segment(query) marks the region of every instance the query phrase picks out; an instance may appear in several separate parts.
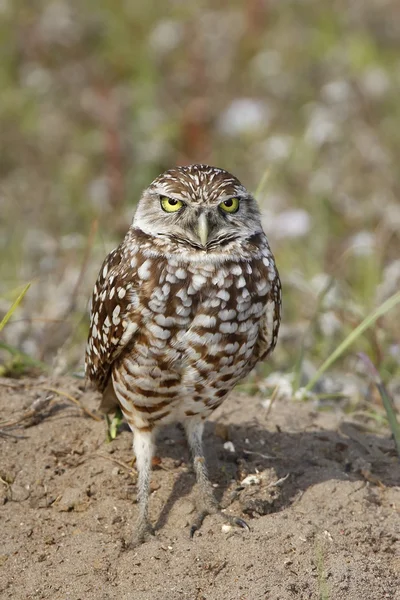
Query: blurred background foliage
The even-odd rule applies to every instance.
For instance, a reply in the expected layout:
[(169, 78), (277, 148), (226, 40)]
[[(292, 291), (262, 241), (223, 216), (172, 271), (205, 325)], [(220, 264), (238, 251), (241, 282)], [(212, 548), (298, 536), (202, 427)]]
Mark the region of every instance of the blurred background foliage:
[[(397, 171), (400, 154), (400, 3), (396, 0), (291, 0), (203, 1), (87, 0), (0, 0), (0, 257), (0, 318), (26, 282), (33, 281), (29, 292), (2, 334), (3, 374), (21, 364), (21, 352), (64, 373), (81, 370), (87, 326), (87, 302), (100, 265), (107, 251), (119, 243), (128, 227), (141, 191), (157, 174), (175, 164), (201, 162), (223, 167), (237, 175), (257, 196), (262, 208), (264, 225), (276, 256), (284, 287), (284, 317), (280, 344), (271, 363), (256, 376), (257, 386), (270, 371), (294, 372), (305, 381), (337, 345), (372, 309), (400, 288), (400, 182)], [(353, 348), (367, 352), (396, 392), (400, 387), (400, 315), (395, 309), (379, 320)], [(350, 353), (340, 362), (336, 384), (321, 391), (340, 391), (354, 399), (364, 392), (352, 378), (358, 367)]]

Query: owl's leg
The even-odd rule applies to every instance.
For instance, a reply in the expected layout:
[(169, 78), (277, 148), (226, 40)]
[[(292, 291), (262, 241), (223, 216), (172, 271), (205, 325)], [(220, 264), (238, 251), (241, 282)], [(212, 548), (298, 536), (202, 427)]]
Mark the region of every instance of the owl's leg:
[(196, 418), (192, 418), (187, 420), (184, 424), (193, 459), (194, 469), (196, 474), (196, 478), (200, 493), (199, 511), (196, 519), (191, 527), (190, 536), (192, 538), (195, 532), (201, 527), (205, 517), (209, 514), (219, 514), (225, 521), (243, 528), (250, 529), (244, 520), (227, 514), (221, 511), (213, 491), (212, 485), (208, 476), (203, 449), (202, 438), (204, 427), (204, 422)]
[(150, 535), (154, 535), (154, 531), (148, 519), (149, 492), (151, 475), (151, 467), (154, 450), (154, 436), (153, 432), (143, 428), (134, 430), (134, 434), (133, 447), (136, 457), (138, 473), (137, 498), (139, 512), (133, 537), (132, 546), (137, 546), (146, 540)]

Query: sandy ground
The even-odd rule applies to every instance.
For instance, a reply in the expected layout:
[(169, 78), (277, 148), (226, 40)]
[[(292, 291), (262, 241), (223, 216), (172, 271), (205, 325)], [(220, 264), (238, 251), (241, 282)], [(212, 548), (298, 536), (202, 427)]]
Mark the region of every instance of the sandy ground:
[[(30, 410), (35, 399), (54, 398), (32, 418), (20, 421), (21, 428), (3, 427), (3, 431), (18, 437), (0, 435), (0, 538), (0, 597), (13, 599), (90, 600), (150, 600), (179, 599), (192, 600), (315, 599), (378, 600), (400, 598), (400, 558), (399, 547), (400, 469), (391, 438), (360, 434), (340, 412), (316, 412), (311, 403), (276, 402), (268, 415), (258, 398), (233, 393), (208, 425), (205, 438), (210, 472), (219, 498), (228, 511), (246, 518), (252, 531), (223, 530), (217, 516), (207, 517), (201, 531), (190, 541), (188, 528), (193, 518), (195, 497), (194, 478), (183, 433), (177, 426), (161, 431), (150, 499), (152, 520), (156, 525), (156, 538), (136, 549), (128, 549), (136, 512), (135, 497), (136, 472), (131, 467), (131, 432), (124, 430), (113, 443), (106, 443), (104, 422), (92, 419), (64, 397), (43, 390), (53, 386), (79, 399), (89, 410), (96, 411), (97, 399), (93, 392), (84, 392), (79, 379), (0, 381), (1, 422), (17, 421)], [(241, 484), (248, 474), (255, 475), (253, 486)], [(227, 439), (233, 443), (234, 452), (223, 447)]]

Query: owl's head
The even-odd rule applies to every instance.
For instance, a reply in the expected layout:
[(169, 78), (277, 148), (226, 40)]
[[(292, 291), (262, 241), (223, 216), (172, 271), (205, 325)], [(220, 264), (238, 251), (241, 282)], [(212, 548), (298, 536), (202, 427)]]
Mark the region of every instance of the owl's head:
[(132, 224), (151, 236), (167, 238), (176, 243), (204, 252), (216, 250), (235, 240), (243, 240), (262, 231), (259, 209), (254, 198), (237, 179), (225, 170), (204, 165), (192, 165), (172, 168), (155, 179), (142, 195)]

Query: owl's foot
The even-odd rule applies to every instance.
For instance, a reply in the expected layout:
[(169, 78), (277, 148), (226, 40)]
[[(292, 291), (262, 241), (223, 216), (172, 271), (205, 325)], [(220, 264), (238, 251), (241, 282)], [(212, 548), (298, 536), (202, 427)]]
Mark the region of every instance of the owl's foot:
[(151, 524), (147, 521), (137, 521), (136, 528), (132, 537), (131, 541), (129, 545), (130, 548), (134, 548), (140, 545), (145, 542), (149, 541), (155, 534), (154, 529)]
[(188, 420), (184, 423), (189, 443), (193, 457), (193, 464), (199, 489), (198, 504), (198, 513), (196, 518), (190, 529), (190, 537), (193, 538), (195, 532), (200, 529), (205, 517), (212, 514), (216, 514), (223, 520), (230, 525), (235, 525), (248, 530), (250, 529), (246, 522), (241, 518), (229, 515), (222, 511), (214, 495), (213, 488), (208, 476), (202, 445), (202, 434), (204, 426), (204, 422), (195, 417)]
[(200, 511), (190, 529), (190, 538), (192, 539), (196, 531), (200, 529), (204, 520), (207, 515), (214, 514), (218, 515), (222, 520), (228, 524), (233, 526), (237, 526), (243, 529), (250, 531), (250, 527), (248, 525), (244, 520), (239, 517), (227, 514), (217, 507), (213, 507), (211, 511), (207, 509)]

